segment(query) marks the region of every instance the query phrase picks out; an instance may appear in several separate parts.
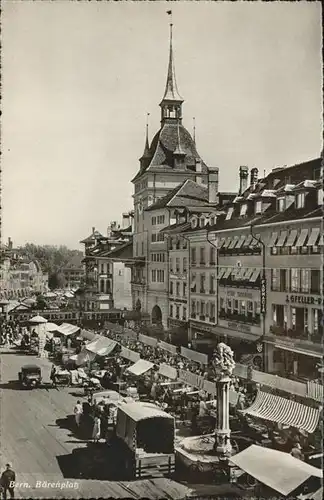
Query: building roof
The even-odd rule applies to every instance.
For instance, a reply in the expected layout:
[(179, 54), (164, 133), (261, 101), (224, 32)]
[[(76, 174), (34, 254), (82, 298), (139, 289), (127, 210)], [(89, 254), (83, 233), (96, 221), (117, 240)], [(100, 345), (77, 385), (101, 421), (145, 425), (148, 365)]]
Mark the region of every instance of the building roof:
[[(172, 170), (173, 172), (175, 165), (175, 157), (174, 153), (176, 150), (179, 143), (184, 155), (183, 170), (195, 171), (196, 159), (202, 162), (202, 173), (207, 173), (207, 166), (201, 159), (197, 151), (195, 143), (189, 132), (183, 125), (176, 122), (165, 122), (153, 138), (149, 151), (149, 155), (150, 161), (148, 161), (145, 167), (139, 171), (137, 175), (133, 178), (133, 182), (141, 176), (146, 171), (157, 171), (157, 169), (161, 169), (161, 171)], [(178, 132), (179, 134), (179, 141), (178, 138)]]
[(182, 182), (179, 186), (178, 186), (172, 190), (165, 196), (152, 205), (145, 210), (150, 211), (163, 208), (170, 207), (185, 207), (189, 205), (197, 205), (198, 202), (204, 203), (208, 203), (208, 188), (189, 179)]
[(92, 234), (88, 236), (88, 237), (81, 241), (79, 242), (82, 243), (89, 243), (93, 242), (98, 239), (104, 239), (105, 237), (97, 230), (93, 230)]
[(123, 259), (128, 259), (133, 257), (133, 243), (134, 242), (130, 241), (126, 243), (109, 252), (108, 256), (114, 258), (122, 260)]

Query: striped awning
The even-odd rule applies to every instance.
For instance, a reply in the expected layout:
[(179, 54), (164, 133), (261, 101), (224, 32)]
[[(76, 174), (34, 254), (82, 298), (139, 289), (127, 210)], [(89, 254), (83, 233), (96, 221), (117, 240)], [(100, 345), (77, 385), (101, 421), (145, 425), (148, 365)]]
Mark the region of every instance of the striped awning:
[(251, 234), (249, 234), (244, 242), (244, 245), (242, 246), (247, 247), (251, 245), (251, 242), (253, 238)]
[(290, 247), (294, 246), (295, 243), (297, 238), (297, 230), (291, 230), (288, 236), (285, 246)]
[(244, 410), (241, 410), (242, 414), (250, 415), (259, 418), (270, 421), (283, 424), (304, 430), (309, 433), (313, 433), (318, 425), (319, 419), (319, 410), (294, 401), (289, 400), (283, 397), (261, 391), (259, 391), (253, 404), (248, 408)]
[(295, 246), (300, 247), (304, 246), (305, 241), (308, 235), (308, 229), (302, 229), (298, 238)]
[(268, 245), (269, 248), (274, 247), (278, 237), (278, 233), (276, 232), (274, 232), (273, 234), (272, 232)]
[(313, 228), (310, 235), (309, 240), (308, 238), (307, 246), (316, 246), (318, 238), (320, 233), (320, 229), (318, 228)]
[(246, 235), (242, 235), (238, 241), (235, 248), (241, 248), (247, 236)]
[(260, 276), (261, 270), (262, 269), (255, 269), (253, 272), (253, 273), (249, 280), (251, 282), (256, 282), (259, 276)]
[(232, 268), (230, 267), (231, 268), (227, 268), (223, 277), (223, 279), (228, 279), (232, 272)]
[(283, 246), (287, 236), (287, 231), (281, 231), (279, 238), (276, 244), (276, 246), (281, 247)]
[(225, 238), (224, 237), (220, 239), (217, 245), (218, 250), (219, 249), (223, 246), (225, 242)]
[(249, 280), (254, 272), (255, 269), (253, 268), (247, 268), (249, 269), (245, 269), (244, 278), (244, 280)]
[(256, 246), (260, 244), (259, 242), (260, 238), (261, 235), (259, 234), (255, 234), (253, 240), (251, 242), (250, 246), (252, 247)]
[(223, 248), (228, 248), (232, 240), (232, 238), (229, 238), (225, 239), (225, 241), (223, 245)]
[(221, 267), (220, 269), (219, 267), (218, 274), (218, 279), (221, 279), (225, 273), (227, 268), (225, 267)]
[(234, 248), (237, 243), (239, 239), (239, 236), (235, 236), (231, 241), (229, 247), (227, 248), (231, 249)]

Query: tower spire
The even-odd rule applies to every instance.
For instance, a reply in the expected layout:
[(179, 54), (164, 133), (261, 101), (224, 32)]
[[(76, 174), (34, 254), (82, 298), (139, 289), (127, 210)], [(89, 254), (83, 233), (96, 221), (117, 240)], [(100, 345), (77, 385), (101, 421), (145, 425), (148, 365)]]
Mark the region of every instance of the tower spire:
[[(168, 64), (167, 79), (164, 93), (163, 98), (160, 104), (162, 111), (162, 121), (165, 121), (167, 119), (176, 119), (181, 121), (182, 115), (181, 105), (184, 101), (179, 93), (176, 80), (175, 71), (174, 59), (173, 52), (173, 24), (171, 19), (170, 28), (169, 60)], [(172, 16), (172, 11), (167, 11), (168, 14)]]
[(193, 117), (193, 139), (195, 146), (196, 144), (196, 126), (195, 117)]
[(148, 122), (150, 114), (151, 113), (147, 113), (146, 118), (146, 133), (144, 151), (142, 156), (140, 159), (141, 164), (143, 168), (146, 165), (147, 161), (147, 160), (151, 158), (150, 153), (149, 147), (148, 130), (149, 125)]

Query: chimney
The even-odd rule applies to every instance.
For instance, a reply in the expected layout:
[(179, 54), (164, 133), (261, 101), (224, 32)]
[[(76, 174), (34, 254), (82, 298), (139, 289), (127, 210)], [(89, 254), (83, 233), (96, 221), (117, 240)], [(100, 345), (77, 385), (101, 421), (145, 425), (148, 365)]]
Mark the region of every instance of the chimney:
[(240, 182), (239, 195), (240, 195), (247, 189), (248, 181), (248, 167), (246, 166), (240, 166), (239, 172)]
[(218, 203), (219, 199), (218, 198), (218, 183), (219, 171), (218, 167), (209, 167), (208, 170), (208, 202), (212, 204)]
[(258, 180), (258, 169), (256, 168), (252, 168), (250, 172), (250, 184), (251, 186), (255, 186), (257, 184)]
[(11, 250), (12, 250), (13, 246), (13, 243), (10, 237), (8, 239), (8, 249)]
[(200, 158), (196, 158), (195, 162), (196, 168), (196, 182), (197, 184), (201, 184), (203, 183), (202, 176), (202, 165), (201, 160)]
[(95, 232), (95, 227), (92, 227), (92, 234), (96, 233)]
[(129, 213), (123, 213), (122, 216), (122, 228), (125, 229), (129, 227), (130, 225), (130, 217)]

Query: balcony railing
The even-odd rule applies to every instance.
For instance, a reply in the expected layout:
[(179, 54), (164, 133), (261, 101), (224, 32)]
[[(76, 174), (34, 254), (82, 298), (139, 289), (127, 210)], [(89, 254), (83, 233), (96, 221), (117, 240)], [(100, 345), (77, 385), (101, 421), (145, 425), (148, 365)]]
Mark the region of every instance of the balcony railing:
[(284, 326), (275, 324), (270, 326), (270, 333), (279, 337), (285, 337), (293, 339), (307, 340), (311, 341), (315, 343), (322, 343), (323, 337), (323, 330), (316, 333), (309, 333), (307, 329), (291, 329)]
[(256, 314), (254, 317), (251, 315), (246, 315), (235, 313), (228, 312), (224, 311), (220, 311), (219, 316), (220, 319), (231, 321), (253, 325), (259, 325), (261, 320), (260, 319), (260, 314)]

